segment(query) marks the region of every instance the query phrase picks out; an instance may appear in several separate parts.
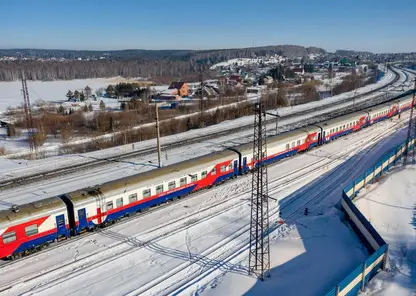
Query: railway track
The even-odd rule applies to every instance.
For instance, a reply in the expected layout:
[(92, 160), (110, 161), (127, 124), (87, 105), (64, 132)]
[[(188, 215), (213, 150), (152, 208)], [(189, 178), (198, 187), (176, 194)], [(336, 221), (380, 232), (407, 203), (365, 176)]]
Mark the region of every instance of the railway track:
[[(92, 168), (110, 163), (119, 162), (123, 162), (127, 159), (137, 157), (143, 157), (157, 152), (157, 148), (152, 147), (150, 148), (142, 149), (121, 154), (114, 157), (104, 158), (96, 158), (88, 157), (89, 161), (55, 169), (39, 173), (31, 174), (25, 176), (7, 179), (0, 182), (0, 190), (3, 190), (23, 185), (32, 183), (51, 178), (69, 174), (88, 168)], [(292, 129), (297, 128), (311, 124), (318, 123), (323, 120), (327, 120), (353, 112), (385, 101), (388, 99), (381, 94), (380, 100), (370, 100), (375, 103), (370, 104), (365, 102), (357, 103), (354, 109), (348, 108), (342, 108), (336, 111), (329, 111), (320, 115), (316, 118), (309, 120), (302, 119), (303, 124), (292, 126)], [(172, 149), (228, 135), (251, 129), (252, 124), (247, 124), (239, 127), (211, 134), (203, 135), (190, 139), (175, 142), (164, 146), (165, 149)], [(281, 116), (280, 120), (300, 116), (319, 111), (325, 110), (329, 106), (320, 106), (313, 109), (304, 110), (284, 116)], [(396, 75), (395, 79), (386, 85), (375, 89), (369, 92), (356, 96), (355, 100), (377, 92), (396, 83), (400, 78), (398, 71), (390, 68)], [(353, 97), (348, 97), (337, 102), (338, 105), (351, 101)], [(271, 123), (275, 122), (275, 119), (271, 119), (266, 122)], [(286, 128), (284, 131), (292, 130)]]
[[(152, 249), (157, 248), (157, 242), (168, 237), (176, 234), (217, 216), (225, 213), (248, 202), (245, 200), (236, 201), (251, 191), (244, 191), (225, 202), (221, 201), (199, 210), (191, 215), (171, 221), (165, 225), (159, 225), (140, 234), (141, 236), (151, 235), (145, 240), (126, 236), (112, 232), (108, 227), (101, 232), (104, 235), (108, 235), (120, 241), (111, 246), (112, 253), (106, 259), (101, 256), (103, 252), (108, 252), (108, 249), (94, 253), (90, 253), (79, 261), (63, 263), (59, 266), (52, 268), (30, 277), (25, 277), (1, 287), (0, 292), (10, 290), (14, 285), (21, 284), (28, 284), (42, 277), (42, 285), (37, 285), (35, 290), (42, 289), (43, 284), (46, 288), (51, 284), (56, 285), (66, 280), (93, 270), (97, 266), (110, 263), (119, 258), (144, 248)], [(359, 141), (352, 146), (326, 156), (327, 163), (324, 159), (319, 159), (311, 163), (307, 166), (293, 171), (283, 177), (276, 178), (270, 182), (270, 193), (274, 194), (311, 174), (315, 173), (329, 164), (336, 165), (340, 162), (352, 152), (362, 150), (365, 143), (377, 141), (386, 134), (397, 128), (398, 123), (391, 127), (375, 135), (369, 139), (367, 138)], [(198, 261), (202, 261), (202, 269), (209, 268), (213, 268), (209, 262), (204, 262), (204, 258), (212, 253), (208, 249), (207, 254), (200, 255), (187, 264), (199, 264)], [(231, 242), (246, 233), (245, 228), (238, 231), (226, 241), (218, 243), (222, 246)], [(118, 253), (116, 249), (126, 243), (131, 247), (123, 248)], [(191, 221), (196, 215), (198, 219), (191, 223), (186, 223), (186, 221)], [(49, 275), (55, 275), (51, 281), (47, 280)], [(212, 248), (212, 252), (217, 252), (219, 247)], [(140, 294), (147, 291), (141, 288)], [(209, 212), (213, 209), (216, 209), (215, 213)], [(226, 208), (217, 210), (218, 207), (224, 207)], [(161, 230), (165, 230), (161, 233), (156, 233)], [(272, 213), (276, 214), (277, 209)], [(160, 278), (160, 283), (164, 281)], [(25, 259), (17, 261), (18, 263)], [(80, 239), (85, 238), (83, 235)], [(72, 239), (69, 243), (74, 242)], [(188, 267), (183, 266), (184, 269)]]
[[(165, 287), (158, 289), (158, 295), (178, 295), (186, 289), (208, 274), (223, 266), (237, 266), (229, 261), (245, 251), (249, 248), (249, 242), (245, 237), (242, 241), (228, 248), (224, 246), (238, 239), (247, 234), (249, 226), (245, 226), (236, 231), (230, 240), (224, 240), (223, 244), (216, 247), (203, 253), (200, 260), (206, 260), (207, 256), (211, 256), (209, 260), (214, 264), (203, 264), (199, 271), (190, 275), (184, 272), (184, 276), (180, 279), (174, 278), (172, 285), (164, 283), (169, 279), (169, 274), (164, 275), (163, 277), (154, 282), (150, 282), (146, 287), (141, 287), (128, 295), (148, 295), (151, 289), (154, 291), (154, 286), (160, 284)], [(284, 217), (286, 222), (292, 222), (298, 217), (303, 215), (303, 209), (307, 206), (313, 203), (317, 203), (325, 198), (339, 186), (339, 182), (346, 176), (342, 173), (346, 170), (341, 167), (332, 171), (312, 187), (301, 191), (292, 198), (288, 197), (288, 202), (279, 208), (271, 209), (269, 213), (271, 220), (278, 218), (278, 214), (283, 209), (285, 209), (299, 201), (301, 205), (295, 205), (293, 210), (289, 210), (289, 214)], [(383, 132), (369, 139), (372, 144), (368, 147), (363, 147), (358, 145), (358, 151), (370, 151), (377, 145), (378, 140), (382, 139), (387, 132)], [(197, 262), (191, 262), (187, 265), (185, 264), (179, 269), (175, 269), (170, 276), (178, 275), (178, 273), (187, 269), (192, 265), (201, 264)], [(353, 167), (359, 163), (366, 155), (362, 154), (349, 164), (349, 167)], [(275, 230), (282, 225), (275, 224), (271, 227), (270, 232)], [(323, 186), (320, 185), (326, 180), (332, 180)], [(309, 190), (317, 188), (311, 195)]]

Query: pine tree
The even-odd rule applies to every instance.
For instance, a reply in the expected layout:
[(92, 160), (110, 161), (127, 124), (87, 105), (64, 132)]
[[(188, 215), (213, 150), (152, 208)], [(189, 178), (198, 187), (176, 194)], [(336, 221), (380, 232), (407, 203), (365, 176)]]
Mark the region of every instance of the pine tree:
[(92, 92), (91, 88), (87, 85), (84, 90), (86, 99), (89, 99), (91, 96)]
[(113, 85), (110, 84), (107, 88), (106, 91), (108, 95), (108, 96), (113, 97), (115, 93), (115, 91)]
[(68, 90), (67, 95), (66, 93), (66, 97), (68, 98), (68, 101), (72, 99), (74, 95), (71, 90)]
[(105, 111), (105, 106), (106, 108), (104, 101), (101, 100), (100, 103), (99, 107), (100, 105), (100, 110), (103, 111)]
[(80, 96), (80, 94), (78, 90), (75, 90), (74, 94), (73, 94), (76, 99), (79, 100)]
[(85, 99), (85, 95), (83, 91), (80, 93), (80, 100), (82, 103)]
[(88, 105), (88, 111), (91, 111), (89, 112), (93, 111), (93, 107), (91, 103)]
[(88, 112), (88, 106), (86, 105), (84, 105), (83, 110), (83, 112)]
[(58, 113), (63, 114), (64, 112), (64, 107), (61, 105), (60, 105), (57, 110)]

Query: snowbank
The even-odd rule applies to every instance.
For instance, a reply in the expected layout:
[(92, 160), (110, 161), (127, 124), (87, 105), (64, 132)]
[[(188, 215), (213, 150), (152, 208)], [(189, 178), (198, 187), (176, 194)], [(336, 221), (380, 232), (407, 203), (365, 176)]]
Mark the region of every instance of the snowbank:
[(380, 272), (370, 283), (363, 294), (382, 296), (387, 295), (402, 296), (415, 295), (411, 293), (416, 293), (416, 182), (415, 178), (416, 174), (416, 167), (412, 166), (405, 169), (398, 168), (390, 173), (378, 183), (372, 185), (360, 192), (357, 198), (356, 205), (383, 238), (389, 245), (388, 258), (388, 272)]

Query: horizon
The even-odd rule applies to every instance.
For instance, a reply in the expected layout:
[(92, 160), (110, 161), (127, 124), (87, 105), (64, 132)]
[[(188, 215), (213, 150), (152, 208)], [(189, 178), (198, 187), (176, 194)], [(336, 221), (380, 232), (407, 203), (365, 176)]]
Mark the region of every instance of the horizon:
[(283, 5), (274, 0), (265, 0), (259, 5), (255, 5), (249, 0), (232, 1), (226, 2), (215, 0), (208, 2), (196, 2), (189, 0), (184, 0), (174, 5), (166, 0), (161, 0), (157, 4), (127, 0), (120, 6), (109, 0), (59, 2), (47, 0), (15, 2), (10, 0), (3, 0), (0, 4), (0, 33), (2, 37), (1, 49), (48, 49), (102, 51), (135, 49), (150, 50), (203, 50), (259, 47), (268, 44), (297, 44), (301, 46), (322, 48), (329, 52), (333, 52), (339, 49), (380, 53), (416, 52), (416, 39), (412, 38), (414, 25), (412, 20), (416, 7), (415, 1), (404, 0), (396, 7), (386, 0), (352, 0), (346, 5), (327, 0), (321, 0), (318, 4), (307, 1), (288, 2)]
[(72, 51), (84, 51), (91, 52), (98, 51), (96, 52), (119, 51), (141, 50), (146, 51), (211, 51), (222, 50), (245, 49), (266, 47), (281, 46), (298, 46), (306, 48), (317, 48), (325, 50), (328, 53), (334, 53), (337, 51), (367, 52), (374, 54), (385, 54), (408, 53), (412, 53), (416, 52), (416, 51), (400, 52), (402, 51), (394, 52), (374, 52), (365, 50), (361, 50), (344, 48), (340, 48), (333, 51), (330, 51), (324, 48), (317, 46), (309, 46), (293, 44), (278, 44), (274, 45), (260, 45), (253, 47), (232, 47), (218, 48), (196, 49), (185, 48), (181, 49), (176, 48), (156, 49), (130, 48), (118, 49), (83, 49), (55, 48), (36, 48), (32, 47), (10, 48), (5, 48), (0, 46), (0, 50), (49, 50)]

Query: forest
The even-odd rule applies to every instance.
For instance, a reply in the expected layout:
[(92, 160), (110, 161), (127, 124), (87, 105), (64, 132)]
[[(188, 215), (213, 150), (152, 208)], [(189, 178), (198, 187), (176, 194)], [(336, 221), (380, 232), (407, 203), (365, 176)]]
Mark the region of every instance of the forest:
[(208, 50), (195, 51), (191, 50), (133, 50), (111, 51), (77, 51), (30, 49), (0, 50), (0, 57), (5, 56), (16, 57), (16, 61), (0, 61), (0, 81), (11, 81), (20, 79), (22, 71), (27, 79), (48, 81), (53, 80), (64, 80), (94, 78), (102, 78), (118, 76), (128, 77), (161, 78), (165, 77), (169, 80), (190, 78), (197, 77), (199, 71), (204, 71), (206, 75), (210, 76), (208, 69), (213, 64), (230, 59), (277, 54), (288, 56), (305, 56), (310, 53), (325, 52), (319, 48), (307, 48), (300, 46), (283, 45), (279, 46), (272, 46), (236, 49)]

